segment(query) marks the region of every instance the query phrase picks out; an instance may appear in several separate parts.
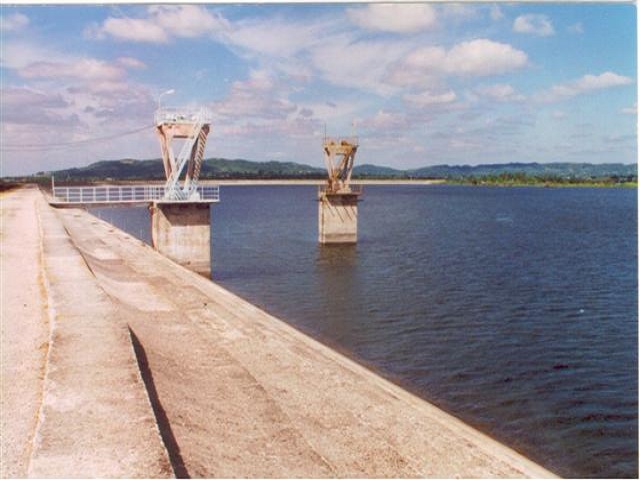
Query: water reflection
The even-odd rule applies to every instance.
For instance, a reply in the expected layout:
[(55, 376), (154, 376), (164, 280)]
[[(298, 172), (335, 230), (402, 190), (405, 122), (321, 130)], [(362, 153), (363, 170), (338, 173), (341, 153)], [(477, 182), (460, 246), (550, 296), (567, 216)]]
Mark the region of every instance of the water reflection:
[(353, 310), (350, 306), (359, 294), (357, 276), (357, 245), (317, 245), (315, 264), (318, 278), (318, 289), (315, 293), (322, 305), (323, 316), (324, 320), (321, 333), (339, 341), (352, 338), (353, 328)]

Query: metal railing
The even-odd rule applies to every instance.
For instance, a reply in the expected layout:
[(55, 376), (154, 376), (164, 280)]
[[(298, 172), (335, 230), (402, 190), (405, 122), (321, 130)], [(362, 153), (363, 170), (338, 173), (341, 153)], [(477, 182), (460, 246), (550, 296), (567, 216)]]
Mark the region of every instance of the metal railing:
[[(141, 203), (165, 200), (165, 187), (161, 185), (125, 185), (121, 186), (94, 186), (72, 187), (53, 187), (53, 201), (57, 203), (92, 204), (131, 203)], [(191, 198), (179, 201), (196, 201), (219, 202), (219, 185), (198, 186)]]
[(198, 123), (207, 124), (211, 122), (211, 112), (203, 107), (198, 109), (190, 108), (163, 108), (156, 111), (154, 115), (154, 120), (156, 125), (165, 123), (174, 124), (183, 124)]

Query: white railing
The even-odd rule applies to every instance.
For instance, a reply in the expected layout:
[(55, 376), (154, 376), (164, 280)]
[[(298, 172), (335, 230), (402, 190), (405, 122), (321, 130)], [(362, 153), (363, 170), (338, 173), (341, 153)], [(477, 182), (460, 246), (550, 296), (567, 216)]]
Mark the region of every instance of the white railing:
[[(161, 185), (130, 185), (126, 186), (94, 186), (72, 187), (53, 187), (53, 202), (58, 203), (99, 204), (120, 203), (140, 203), (163, 200), (165, 196), (165, 187)], [(219, 185), (208, 185), (206, 186), (199, 186), (192, 197), (181, 201), (198, 201), (219, 202)]]
[(185, 124), (196, 123), (207, 124), (211, 122), (211, 113), (207, 108), (202, 107), (197, 109), (181, 108), (163, 108), (156, 111), (154, 115), (154, 120), (156, 125), (165, 123), (174, 124)]

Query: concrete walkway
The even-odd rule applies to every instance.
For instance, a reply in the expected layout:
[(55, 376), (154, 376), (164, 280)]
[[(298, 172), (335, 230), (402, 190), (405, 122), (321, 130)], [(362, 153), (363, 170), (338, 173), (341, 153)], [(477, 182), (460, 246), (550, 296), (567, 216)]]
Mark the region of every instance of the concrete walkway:
[[(167, 453), (161, 439), (131, 343), (126, 317), (96, 281), (59, 220), (56, 212), (47, 205), (37, 189), (24, 189), (2, 196), (3, 225), (2, 370), (2, 415), (3, 475), (21, 477), (162, 477), (173, 476)], [(18, 290), (34, 293), (32, 314), (17, 310), (7, 296)], [(23, 365), (26, 375), (38, 374), (44, 377), (37, 385), (16, 389), (12, 382), (21, 372), (12, 372), (16, 365)], [(24, 340), (21, 327), (24, 323), (37, 325), (27, 331), (28, 342)], [(4, 247), (22, 245), (20, 257)], [(35, 292), (33, 266), (38, 269), (39, 289)], [(48, 330), (43, 344), (34, 350), (35, 343), (40, 341), (43, 329)], [(14, 435), (16, 425), (20, 427), (20, 436)], [(25, 405), (21, 412), (19, 403), (24, 401)], [(39, 229), (33, 225), (37, 220)]]
[(23, 477), (27, 475), (33, 437), (37, 425), (48, 346), (49, 331), (46, 294), (42, 274), (39, 225), (36, 204), (43, 199), (35, 189), (30, 192), (0, 194), (0, 308), (1, 370), (0, 393), (0, 478)]
[[(547, 477), (554, 475), (508, 448), (324, 346), (204, 278), (169, 261), (138, 240), (79, 210), (54, 211), (43, 205), (41, 216), (44, 244), (44, 265), (55, 310), (53, 334), (45, 382), (43, 408), (29, 473), (39, 476), (162, 476), (172, 473), (165, 461), (167, 455), (177, 476), (213, 477)], [(139, 394), (143, 381), (147, 395)], [(152, 410), (156, 423), (149, 425)]]

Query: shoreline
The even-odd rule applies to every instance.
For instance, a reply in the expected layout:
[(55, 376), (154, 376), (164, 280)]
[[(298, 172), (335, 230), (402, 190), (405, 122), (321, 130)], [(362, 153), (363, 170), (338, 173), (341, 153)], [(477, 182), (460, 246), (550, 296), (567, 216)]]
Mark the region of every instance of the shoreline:
[[(130, 235), (80, 209), (54, 210), (44, 203), (42, 194), (37, 191), (42, 212), (44, 274), (54, 291), (49, 305), (55, 315), (52, 338), (68, 338), (68, 344), (53, 341), (45, 381), (43, 404), (47, 409), (34, 459), (39, 476), (60, 476), (61, 472), (90, 476), (165, 476), (163, 453), (137, 445), (127, 458), (154, 458), (153, 469), (140, 471), (140, 462), (118, 464), (117, 470), (98, 452), (71, 468), (68, 461), (86, 451), (83, 444), (59, 442), (70, 434), (93, 437), (100, 424), (80, 416), (73, 426), (64, 421), (66, 408), (58, 401), (74, 390), (79, 409), (99, 410), (114, 401), (125, 412), (137, 411), (135, 418), (155, 418), (154, 429), (133, 432), (126, 422), (110, 437), (92, 440), (116, 451), (123, 440), (160, 430), (166, 452), (176, 473), (178, 460), (191, 476), (360, 477), (554, 477), (549, 471), (450, 414), (208, 280), (173, 263)], [(80, 372), (68, 371), (68, 377), (59, 378), (61, 364), (78, 362), (77, 349), (94, 353), (96, 337), (83, 332), (86, 321), (104, 333), (114, 328), (112, 342), (97, 349), (109, 358), (115, 348), (133, 352), (134, 348), (122, 333), (126, 328), (139, 344), (137, 375), (145, 376), (143, 363), (151, 374), (153, 389), (144, 381), (154, 412), (142, 402), (120, 402), (120, 369), (101, 370), (103, 363), (89, 364), (89, 378), (110, 379), (109, 391), (84, 383), (87, 390), (77, 391)], [(7, 196), (33, 200), (34, 188), (5, 193), (2, 204), (4, 210)], [(104, 320), (100, 314), (85, 318), (92, 304), (100, 312), (114, 312), (114, 323)], [(2, 230), (16, 226), (15, 216), (7, 216)], [(79, 316), (76, 323), (64, 322), (71, 308)], [(133, 388), (131, 398), (137, 398), (141, 383), (136, 381), (126, 387)], [(13, 205), (26, 215), (31, 206), (23, 201)], [(160, 404), (166, 420), (160, 419), (154, 405)], [(17, 276), (16, 283), (29, 283), (29, 278)], [(61, 461), (51, 461), (54, 451)], [(66, 257), (57, 258), (62, 247)]]

